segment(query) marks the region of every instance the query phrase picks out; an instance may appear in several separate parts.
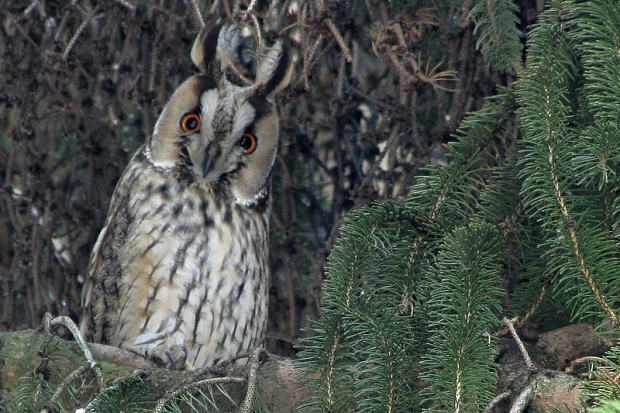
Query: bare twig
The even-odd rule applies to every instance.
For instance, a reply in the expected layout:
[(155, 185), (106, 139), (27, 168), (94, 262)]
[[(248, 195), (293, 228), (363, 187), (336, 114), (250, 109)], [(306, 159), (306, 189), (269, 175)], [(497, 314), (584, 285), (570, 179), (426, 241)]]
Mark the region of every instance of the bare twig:
[(262, 32), (258, 19), (256, 15), (252, 14), (251, 18), (257, 39), (257, 55), (260, 50), (263, 46), (263, 39)]
[[(101, 365), (95, 361), (87, 344), (77, 326), (70, 317), (64, 316), (60, 316), (52, 319), (51, 313), (45, 313), (43, 320), (43, 327), (51, 336), (52, 332), (52, 327), (61, 325), (67, 328), (72, 334), (76, 342), (82, 351), (89, 364), (89, 368), (95, 372), (99, 386), (103, 383), (103, 373), (101, 369)], [(72, 375), (77, 373), (73, 372)]]
[(116, 2), (133, 11), (136, 7), (125, 0), (115, 0)]
[(496, 405), (506, 399), (510, 396), (510, 392), (504, 392), (500, 394), (494, 397), (494, 398), (485, 408), (483, 412), (486, 413), (490, 413)]
[(86, 18), (78, 28), (73, 36), (70, 41), (62, 55), (62, 59), (65, 60), (67, 59), (68, 55), (77, 42), (77, 40), (86, 27), (95, 16), (99, 10), (99, 6), (96, 6)]
[(62, 17), (60, 22), (57, 27), (55, 36), (54, 37), (54, 42), (59, 41), (66, 25), (68, 21), (68, 18), (70, 14), (69, 10), (65, 11)]
[(253, 83), (252, 81), (242, 74), (240, 70), (231, 62), (229, 62), (228, 67), (238, 78), (238, 79), (246, 85), (252, 85)]
[(515, 400), (509, 412), (510, 413), (520, 413), (524, 411), (533, 399), (533, 389), (531, 385), (527, 385), (529, 386), (525, 387)]
[(148, 368), (156, 368), (161, 367), (151, 360), (147, 359), (143, 356), (128, 350), (116, 347), (95, 343), (88, 343), (88, 346), (92, 354), (94, 359), (100, 362), (105, 362), (121, 366), (145, 369)]
[(24, 16), (26, 16), (31, 13), (34, 9), (35, 7), (39, 6), (39, 2), (38, 0), (34, 0), (23, 12)]
[(66, 316), (60, 316), (52, 319), (51, 313), (46, 313), (43, 321), (45, 330), (51, 333), (51, 328), (55, 326), (62, 325), (66, 327), (71, 332), (80, 348), (81, 348), (91, 368), (94, 368), (97, 364), (93, 357), (87, 344), (79, 330), (79, 329), (72, 319)]
[(394, 65), (398, 70), (404, 81), (402, 84), (414, 84), (417, 80), (415, 76), (408, 72), (406, 68), (398, 58), (394, 52), (391, 47), (387, 46), (384, 49), (390, 59)]
[(195, 12), (196, 17), (199, 23), (201, 29), (204, 28), (205, 24), (202, 14), (198, 5), (197, 0), (191, 0), (191, 3)]
[(214, 15), (216, 11), (219, 6), (220, 0), (214, 0), (214, 1), (211, 7), (210, 11), (210, 15)]
[(309, 49), (306, 53), (306, 55), (304, 59), (303, 72), (304, 85), (306, 90), (310, 90), (308, 75), (310, 66), (311, 66), (315, 54), (318, 48), (322, 41), (322, 37), (319, 37)]
[(346, 58), (346, 53), (340, 54), (340, 63), (338, 69), (338, 74), (336, 88), (336, 94), (339, 99), (344, 99), (344, 95), (345, 85), (347, 77), (346, 68), (346, 61), (352, 61)]
[(251, 1), (248, 7), (241, 15), (241, 19), (243, 20), (247, 20), (247, 19), (253, 12), (253, 10), (257, 2), (257, 0), (251, 0)]
[(397, 108), (384, 102), (377, 100), (366, 94), (352, 85), (348, 86), (351, 90), (365, 99), (375, 104), (384, 108), (392, 111), (396, 111), (398, 109)]
[(515, 319), (509, 320), (505, 316), (502, 320), (502, 324), (506, 326), (509, 330), (511, 334), (523, 356), (525, 362), (529, 370), (534, 370), (535, 367), (529, 356), (529, 355), (517, 333), (514, 326)]
[(598, 363), (608, 365), (612, 364), (606, 359), (601, 357), (591, 356), (586, 356), (573, 360), (570, 365), (565, 368), (565, 372), (573, 372), (579, 367), (584, 364), (589, 363)]
[(215, 367), (220, 369), (225, 367), (240, 359), (247, 358), (251, 356), (251, 353), (242, 353), (221, 361)]
[[(275, 333), (271, 332), (273, 333), (268, 333), (266, 334), (266, 338), (286, 343), (292, 346), (299, 346), (299, 343), (300, 344), (298, 340), (289, 336), (282, 334)], [(315, 257), (311, 257), (312, 259)]]
[(255, 349), (250, 358), (250, 370), (248, 374), (248, 380), (246, 396), (239, 412), (245, 413), (249, 413), (252, 408), (252, 402), (254, 398), (256, 387), (258, 375), (258, 371), (260, 360), (261, 355), (266, 353), (264, 349), (260, 348)]
[(353, 61), (353, 56), (351, 51), (347, 45), (345, 40), (341, 34), (331, 18), (328, 18), (324, 21), (327, 26), (333, 35), (337, 42), (341, 48), (345, 56), (346, 56), (347, 62)]

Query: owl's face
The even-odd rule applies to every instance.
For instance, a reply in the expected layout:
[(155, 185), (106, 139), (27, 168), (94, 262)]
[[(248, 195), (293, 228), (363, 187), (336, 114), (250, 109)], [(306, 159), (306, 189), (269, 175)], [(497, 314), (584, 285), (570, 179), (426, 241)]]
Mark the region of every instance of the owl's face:
[(226, 191), (240, 203), (251, 204), (264, 194), (275, 159), (278, 142), (278, 112), (270, 97), (288, 83), (290, 75), (288, 49), (279, 41), (267, 49), (262, 46), (257, 52), (258, 56), (255, 71), (256, 81), (250, 85), (238, 85), (227, 78), (227, 69), (236, 69), (239, 46), (239, 30), (237, 26), (217, 22), (201, 32), (192, 48), (192, 59), (202, 73), (186, 80), (174, 93), (158, 120), (152, 137), (147, 144), (152, 161), (157, 167), (179, 170), (194, 182), (207, 188)]

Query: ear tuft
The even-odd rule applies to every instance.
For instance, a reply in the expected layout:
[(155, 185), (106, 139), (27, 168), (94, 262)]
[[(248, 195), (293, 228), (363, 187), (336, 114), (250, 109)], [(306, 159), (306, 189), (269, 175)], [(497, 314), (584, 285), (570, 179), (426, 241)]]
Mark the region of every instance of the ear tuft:
[[(235, 66), (239, 67), (239, 49), (243, 47), (240, 28), (238, 24), (221, 19), (211, 19), (198, 35), (192, 47), (191, 56), (192, 60), (204, 75), (219, 79), (226, 78), (226, 73), (230, 69), (237, 74)], [(290, 47), (284, 38), (279, 38), (273, 42), (269, 48), (262, 44), (257, 52), (257, 62), (254, 82), (249, 88), (256, 94), (264, 96), (271, 96), (286, 87), (290, 80), (292, 69)]]
[(216, 60), (216, 56), (219, 34), (224, 24), (223, 20), (214, 18), (208, 22), (198, 35), (193, 45), (191, 52), (191, 58), (194, 63), (204, 75), (209, 75), (213, 74), (215, 70), (219, 70), (219, 64)]
[(290, 54), (290, 47), (284, 39), (278, 39), (271, 48), (267, 49), (266, 53), (259, 65), (256, 82), (259, 87), (259, 93), (270, 96), (274, 95), (278, 92), (286, 87), (290, 81), (293, 67)]

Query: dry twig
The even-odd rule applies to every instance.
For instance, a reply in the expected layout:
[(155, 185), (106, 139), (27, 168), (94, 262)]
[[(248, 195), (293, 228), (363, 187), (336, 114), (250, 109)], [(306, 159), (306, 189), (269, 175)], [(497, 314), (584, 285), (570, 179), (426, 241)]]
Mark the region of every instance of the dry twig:
[(532, 370), (536, 369), (529, 355), (517, 333), (514, 326), (515, 319), (509, 320), (505, 317), (502, 320), (502, 324), (508, 328), (519, 349), (521, 352), (528, 369)]

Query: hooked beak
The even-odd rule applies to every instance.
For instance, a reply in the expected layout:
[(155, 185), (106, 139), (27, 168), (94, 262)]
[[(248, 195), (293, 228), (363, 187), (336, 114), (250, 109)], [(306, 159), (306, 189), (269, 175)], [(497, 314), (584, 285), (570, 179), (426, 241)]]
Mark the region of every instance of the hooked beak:
[(219, 156), (219, 151), (216, 145), (211, 145), (205, 152), (205, 156), (203, 162), (203, 172), (202, 176), (204, 180), (213, 169), (216, 163), (216, 161)]

